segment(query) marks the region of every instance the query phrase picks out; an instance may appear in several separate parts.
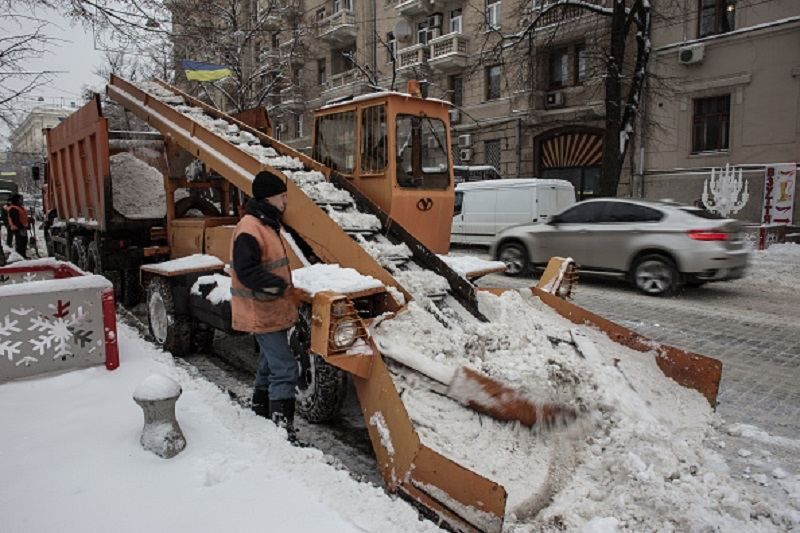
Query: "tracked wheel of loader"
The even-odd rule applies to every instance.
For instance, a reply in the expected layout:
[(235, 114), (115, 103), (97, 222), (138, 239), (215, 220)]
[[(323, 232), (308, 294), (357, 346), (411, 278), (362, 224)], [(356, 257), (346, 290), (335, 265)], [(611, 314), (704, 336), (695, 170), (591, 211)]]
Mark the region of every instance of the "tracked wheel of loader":
[(311, 336), (311, 307), (305, 304), (301, 309), (298, 321), (290, 331), (289, 343), (298, 365), (298, 378), (297, 411), (307, 420), (312, 423), (322, 423), (335, 419), (340, 413), (347, 391), (347, 377), (344, 371), (327, 363), (324, 359), (310, 352)]

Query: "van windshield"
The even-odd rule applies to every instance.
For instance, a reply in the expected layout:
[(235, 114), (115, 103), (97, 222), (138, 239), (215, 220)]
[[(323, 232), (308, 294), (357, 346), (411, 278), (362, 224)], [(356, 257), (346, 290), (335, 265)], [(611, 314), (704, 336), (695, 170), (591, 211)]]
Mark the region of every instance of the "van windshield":
[(435, 189), (445, 189), (450, 185), (449, 166), (449, 158), (445, 125), (441, 120), (422, 116), (398, 115), (396, 124), (397, 152), (397, 181), (399, 186), (406, 188)]

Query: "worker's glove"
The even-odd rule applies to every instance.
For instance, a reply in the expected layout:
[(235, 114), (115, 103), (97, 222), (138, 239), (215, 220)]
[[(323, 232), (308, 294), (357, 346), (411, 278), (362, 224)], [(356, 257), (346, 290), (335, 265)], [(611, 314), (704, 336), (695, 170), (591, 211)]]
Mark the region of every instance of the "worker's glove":
[(286, 298), (293, 302), (298, 306), (302, 305), (310, 300), (310, 296), (305, 290), (301, 289), (291, 286), (286, 289), (284, 294)]

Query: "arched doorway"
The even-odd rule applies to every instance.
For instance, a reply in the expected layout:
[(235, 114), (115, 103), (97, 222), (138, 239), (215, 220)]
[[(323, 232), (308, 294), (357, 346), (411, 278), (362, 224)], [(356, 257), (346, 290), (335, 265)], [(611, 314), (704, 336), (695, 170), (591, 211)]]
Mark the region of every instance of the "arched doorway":
[(566, 127), (547, 131), (534, 139), (534, 158), (537, 177), (548, 179), (564, 179), (574, 184), (578, 201), (595, 195), (599, 186), (602, 158), (602, 130), (597, 128), (579, 127)]

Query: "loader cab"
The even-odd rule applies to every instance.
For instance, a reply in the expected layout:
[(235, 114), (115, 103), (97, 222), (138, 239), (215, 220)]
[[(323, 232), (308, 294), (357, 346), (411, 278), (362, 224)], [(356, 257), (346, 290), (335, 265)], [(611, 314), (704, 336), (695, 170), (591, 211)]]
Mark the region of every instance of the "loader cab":
[(313, 157), (352, 181), (360, 191), (435, 253), (448, 253), (454, 200), (452, 166), (450, 156), (450, 132), (447, 102), (425, 99), (403, 93), (385, 92), (357, 97), (353, 100), (322, 108), (315, 113)]

